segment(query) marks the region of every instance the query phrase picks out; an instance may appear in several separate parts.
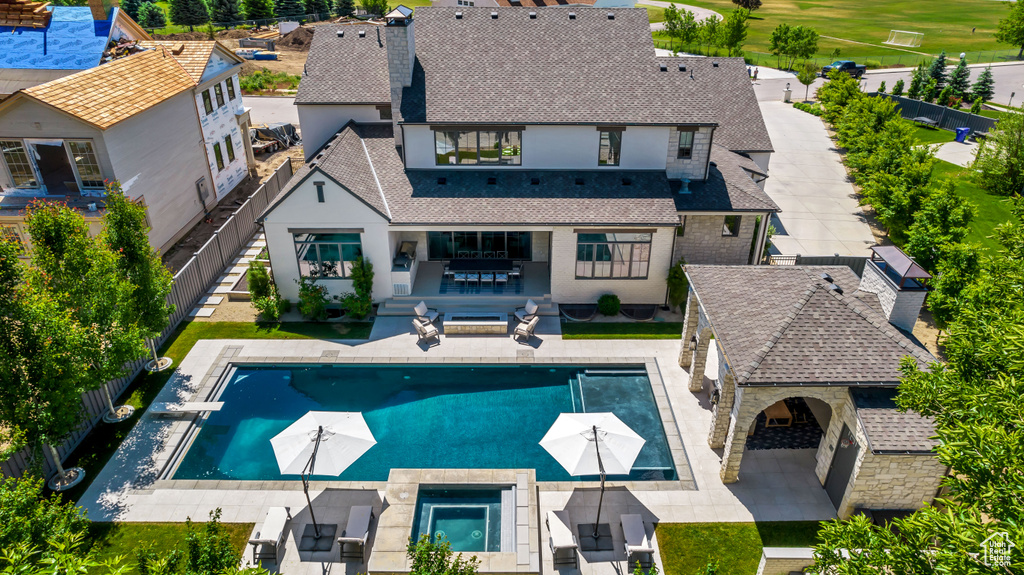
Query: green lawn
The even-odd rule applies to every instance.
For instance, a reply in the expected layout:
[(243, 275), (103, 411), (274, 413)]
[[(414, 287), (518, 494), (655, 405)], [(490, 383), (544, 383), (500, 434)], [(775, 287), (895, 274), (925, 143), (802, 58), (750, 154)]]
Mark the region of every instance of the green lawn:
[(683, 324), (679, 322), (598, 322), (568, 322), (562, 324), (562, 339), (681, 339)]
[[(92, 548), (96, 551), (98, 562), (124, 555), (127, 564), (132, 568), (126, 573), (136, 573), (135, 551), (141, 545), (152, 545), (153, 550), (159, 552), (169, 552), (182, 545), (186, 532), (186, 523), (91, 523), (89, 530), (89, 537)], [(242, 550), (245, 546), (254, 524), (250, 523), (222, 523), (235, 548)], [(200, 524), (207, 521), (208, 517), (192, 517), (195, 523)]]
[(923, 144), (934, 144), (950, 142), (954, 141), (955, 137), (955, 133), (950, 131), (916, 124), (906, 119), (907, 124), (913, 128), (915, 137)]
[(643, 6), (647, 10), (650, 23), (664, 22), (665, 18), (664, 14), (665, 10), (664, 8), (651, 6)]
[[(949, 55), (967, 51), (969, 61), (978, 61), (977, 51), (1003, 50), (1016, 56), (1015, 47), (998, 44), (993, 37), (999, 20), (1008, 14), (1007, 3), (988, 0), (877, 0), (870, 2), (859, 0), (770, 0), (753, 13), (745, 51), (768, 53), (770, 32), (780, 23), (810, 26), (821, 35), (870, 44), (866, 45), (823, 38), (819, 41), (819, 57), (827, 57), (834, 48), (841, 48), (841, 58), (881, 60), (883, 64), (915, 64), (919, 56), (883, 45), (891, 29), (897, 29), (924, 33), (922, 46), (908, 50), (935, 55), (944, 48)], [(731, 0), (687, 0), (686, 4), (712, 9), (724, 15), (736, 8)]]
[(995, 250), (1001, 246), (991, 236), (995, 227), (1013, 219), (1010, 203), (1003, 197), (990, 195), (979, 187), (968, 177), (967, 169), (945, 161), (937, 161), (933, 174), (934, 179), (945, 177), (956, 180), (957, 186), (957, 191), (976, 205), (977, 209), (977, 215), (970, 225), (970, 231), (967, 237), (968, 241), (979, 243), (986, 248)]
[(820, 522), (796, 521), (792, 522), (725, 523), (703, 523), (685, 524), (661, 523), (656, 526), (656, 534), (666, 575), (692, 575), (712, 561), (717, 561), (719, 565), (718, 573), (732, 575), (751, 575), (756, 573), (763, 547), (809, 547), (814, 545)]
[[(368, 322), (284, 323), (266, 326), (242, 322), (183, 322), (168, 339), (160, 350), (161, 355), (171, 357), (177, 366), (197, 342), (203, 339), (368, 339), (373, 324)], [(170, 377), (173, 369), (153, 374), (143, 372), (122, 395), (119, 403), (131, 405), (137, 409), (134, 416), (118, 424), (101, 424), (94, 429), (73, 452), (65, 463), (66, 467), (80, 466), (87, 470), (86, 481), (61, 494), (67, 501), (77, 501), (131, 430), (135, 423)]]

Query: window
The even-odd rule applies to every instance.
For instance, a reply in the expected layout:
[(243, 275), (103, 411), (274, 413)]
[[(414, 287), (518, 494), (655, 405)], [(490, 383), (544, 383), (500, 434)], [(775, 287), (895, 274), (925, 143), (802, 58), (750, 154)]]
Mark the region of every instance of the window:
[(442, 260), (460, 258), (485, 257), (504, 258), (520, 260), (531, 260), (531, 232), (510, 231), (506, 232), (428, 232), (428, 260)]
[(220, 83), (219, 83), (214, 86), (214, 90), (218, 108), (223, 106), (225, 102), (222, 87)]
[(622, 131), (600, 131), (600, 142), (598, 166), (618, 166), (620, 162), (621, 141), (622, 135)]
[(2, 151), (3, 158), (11, 175), (14, 186), (22, 188), (34, 188), (39, 186), (39, 183), (35, 176), (24, 146), (21, 141), (13, 140), (9, 141), (0, 141), (0, 147)]
[(381, 120), (393, 120), (392, 110), (391, 106), (378, 106), (378, 110)]
[(677, 158), (682, 159), (688, 159), (692, 157), (692, 151), (695, 132), (689, 131), (678, 131), (679, 138), (677, 154)]
[(323, 182), (313, 182), (316, 190), (317, 198), (318, 203), (325, 203), (324, 188), (325, 183)]
[(739, 235), (741, 216), (725, 216), (722, 235), (729, 237), (735, 237)]
[(336, 279), (349, 277), (351, 270), (356, 259), (362, 255), (360, 233), (311, 233), (293, 235), (301, 277)]
[(16, 227), (9, 225), (0, 225), (0, 240), (9, 242), (13, 244), (17, 247), (19, 255), (24, 254), (24, 244), (20, 235)]
[(225, 148), (227, 155), (229, 163), (235, 160), (235, 155), (231, 138), (231, 135), (225, 137)]
[(206, 114), (212, 114), (213, 108), (210, 95), (209, 90), (202, 91), (202, 98)]
[(213, 149), (214, 151), (216, 164), (218, 171), (223, 170), (225, 165), (223, 159), (220, 143), (218, 142), (213, 145)]
[(513, 131), (487, 130), (489, 131), (435, 131), (436, 165), (521, 165), (521, 132), (517, 130)]
[(603, 278), (624, 278), (647, 279), (652, 237), (652, 233), (578, 233), (577, 238), (577, 254), (576, 279)]
[(228, 99), (231, 100), (235, 99), (236, 95), (234, 81), (234, 77), (226, 79), (226, 85), (227, 89)]
[(91, 142), (87, 141), (69, 141), (69, 147), (73, 157), (83, 188), (104, 188), (105, 184), (103, 180), (97, 158)]

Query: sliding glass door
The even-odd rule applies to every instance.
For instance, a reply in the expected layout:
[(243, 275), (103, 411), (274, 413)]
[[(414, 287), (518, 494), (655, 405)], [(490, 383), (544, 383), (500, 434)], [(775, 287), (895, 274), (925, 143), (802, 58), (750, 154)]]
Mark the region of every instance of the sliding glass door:
[(508, 231), (460, 231), (446, 232), (428, 232), (428, 259), (433, 260), (446, 260), (460, 258), (503, 258), (528, 261), (532, 259), (532, 232)]

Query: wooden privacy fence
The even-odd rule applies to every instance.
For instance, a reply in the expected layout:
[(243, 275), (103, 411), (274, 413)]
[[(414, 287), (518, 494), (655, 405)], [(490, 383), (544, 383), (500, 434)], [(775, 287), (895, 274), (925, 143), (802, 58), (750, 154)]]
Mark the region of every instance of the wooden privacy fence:
[(942, 106), (908, 98), (886, 94), (870, 93), (869, 96), (880, 96), (895, 101), (902, 117), (908, 119), (924, 117), (934, 120), (939, 128), (952, 131), (960, 127), (970, 128), (974, 132), (989, 132), (996, 126), (996, 119), (989, 118)]
[(817, 266), (828, 265), (844, 265), (849, 267), (858, 277), (862, 276), (867, 256), (840, 256), (838, 253), (831, 256), (805, 256), (799, 254), (795, 255), (769, 255), (767, 263), (770, 265), (782, 266), (803, 265), (813, 265)]
[[(249, 242), (257, 230), (256, 219), (293, 175), (291, 160), (285, 159), (268, 180), (253, 193), (174, 276), (172, 288), (167, 300), (175, 306), (169, 325), (154, 342), (160, 346), (207, 291), (214, 280), (220, 276), (224, 269), (236, 256), (241, 247)], [(69, 436), (63, 444), (55, 447), (62, 461), (76, 448), (101, 419), (108, 407), (102, 389), (85, 393), (82, 397), (86, 417), (81, 427)], [(18, 477), (31, 466), (30, 453), (26, 448), (0, 464), (0, 472), (9, 477)], [(111, 395), (117, 399), (142, 370), (149, 357), (130, 363), (129, 375), (107, 383)], [(42, 467), (45, 478), (57, 471), (49, 450), (44, 449)]]

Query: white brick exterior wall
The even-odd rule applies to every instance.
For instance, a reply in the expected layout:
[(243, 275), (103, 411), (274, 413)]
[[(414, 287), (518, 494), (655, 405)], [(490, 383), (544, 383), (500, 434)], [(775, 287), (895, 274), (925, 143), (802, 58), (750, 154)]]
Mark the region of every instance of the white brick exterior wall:
[(665, 301), (667, 285), (666, 280), (672, 254), (674, 228), (653, 228), (649, 271), (647, 279), (575, 279), (577, 245), (576, 229), (586, 228), (558, 227), (553, 230), (551, 238), (551, 298), (558, 303), (594, 303), (603, 294), (612, 293), (618, 296), (622, 303), (637, 304), (661, 304)]
[(865, 265), (860, 285), (861, 290), (877, 294), (884, 313), (893, 325), (906, 331), (912, 331), (926, 296), (926, 290), (899, 290), (870, 259)]
[(713, 127), (700, 127), (694, 135), (693, 149), (690, 159), (677, 159), (680, 132), (673, 128), (670, 133), (667, 154), (667, 176), (671, 179), (685, 178), (694, 181), (705, 179), (713, 131)]

